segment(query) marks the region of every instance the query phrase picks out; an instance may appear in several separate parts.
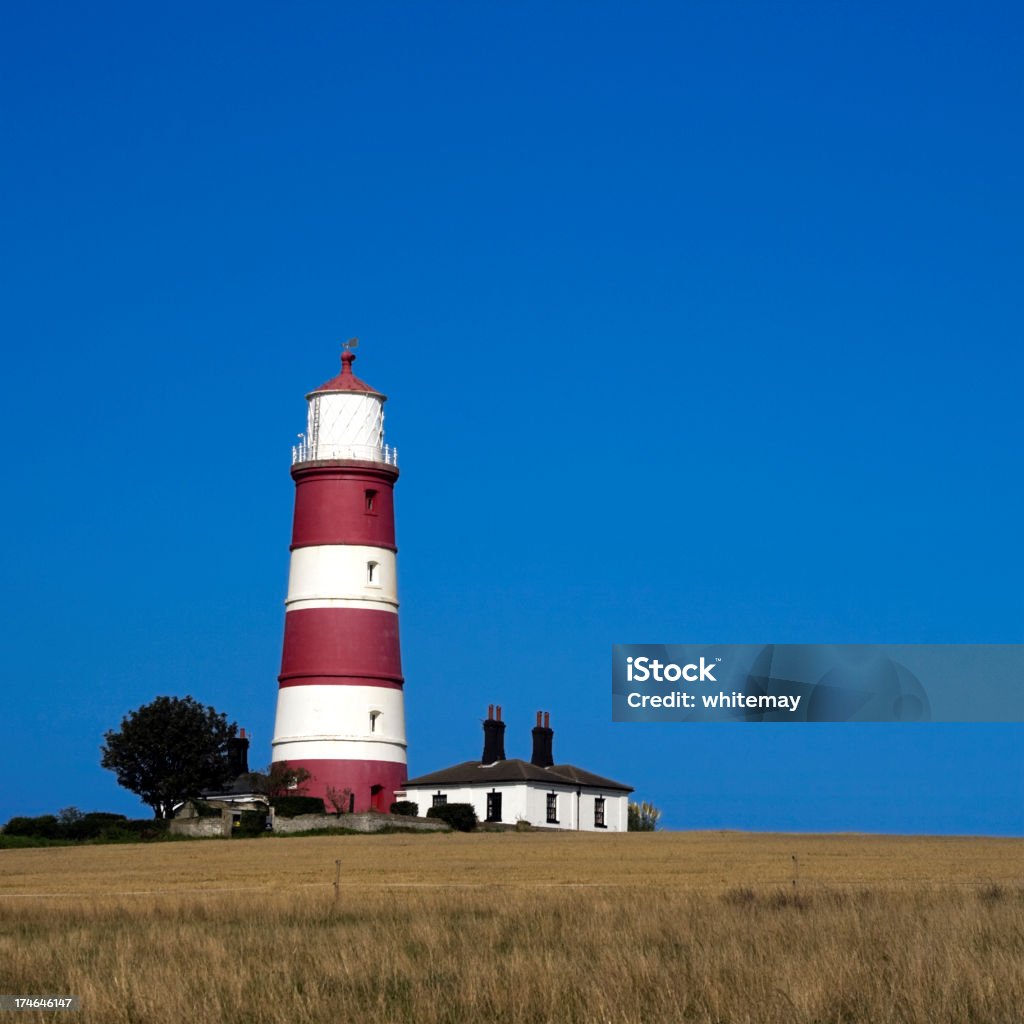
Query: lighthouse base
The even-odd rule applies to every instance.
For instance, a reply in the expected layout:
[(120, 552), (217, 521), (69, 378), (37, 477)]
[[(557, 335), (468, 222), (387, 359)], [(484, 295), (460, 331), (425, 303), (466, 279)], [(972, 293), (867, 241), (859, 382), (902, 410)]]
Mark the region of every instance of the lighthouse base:
[(401, 790), (407, 778), (407, 767), (405, 763), (382, 761), (309, 759), (287, 759), (288, 765), (293, 768), (302, 768), (310, 773), (310, 778), (302, 788), (302, 795), (323, 798), (328, 813), (336, 809), (333, 799), (344, 801), (343, 811), (356, 813), (370, 811), (389, 812), (397, 790)]

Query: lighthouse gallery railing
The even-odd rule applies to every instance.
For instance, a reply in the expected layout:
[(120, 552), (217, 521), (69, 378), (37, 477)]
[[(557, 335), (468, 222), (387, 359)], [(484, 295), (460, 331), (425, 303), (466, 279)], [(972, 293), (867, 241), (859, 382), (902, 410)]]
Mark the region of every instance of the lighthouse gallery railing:
[(373, 445), (336, 445), (304, 441), (292, 448), (292, 464), (303, 462), (326, 460), (355, 460), (381, 462), (394, 466), (398, 465), (398, 449), (385, 444), (381, 447)]

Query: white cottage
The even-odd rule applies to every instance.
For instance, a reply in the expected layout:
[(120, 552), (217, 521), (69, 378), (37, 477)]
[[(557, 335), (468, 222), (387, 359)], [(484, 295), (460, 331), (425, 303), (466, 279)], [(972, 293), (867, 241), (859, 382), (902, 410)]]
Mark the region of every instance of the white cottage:
[(505, 758), (504, 741), (505, 724), (501, 719), (501, 707), (490, 705), (485, 723), (483, 755), (479, 761), (468, 761), (408, 780), (395, 799), (416, 801), (424, 815), (429, 807), (449, 803), (467, 803), (473, 806), (480, 822), (512, 824), (524, 821), (537, 828), (574, 831), (627, 832), (629, 794), (634, 788), (569, 764), (554, 764), (552, 755), (553, 735), (548, 712), (537, 712), (537, 723), (532, 731), (533, 749), (531, 761)]

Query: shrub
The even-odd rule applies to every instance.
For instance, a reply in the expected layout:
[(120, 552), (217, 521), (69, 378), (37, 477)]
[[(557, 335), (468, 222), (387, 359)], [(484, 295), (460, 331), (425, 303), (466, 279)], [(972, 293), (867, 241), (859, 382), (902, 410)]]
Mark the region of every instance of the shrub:
[(352, 790), (348, 787), (340, 788), (328, 786), (326, 789), (325, 804), (331, 807), (335, 815), (339, 817), (343, 814), (351, 812), (354, 803)]
[(145, 841), (152, 841), (162, 838), (167, 834), (169, 826), (169, 819), (136, 819), (116, 821), (103, 828), (98, 837), (99, 839), (110, 842), (124, 841), (131, 842), (140, 840)]
[(463, 803), (451, 803), (432, 807), (428, 810), (427, 817), (438, 819), (445, 822), (455, 829), (465, 832), (473, 831), (477, 827), (478, 821), (476, 813), (472, 805)]
[(272, 797), (271, 804), (276, 814), (285, 817), (293, 817), (305, 814), (326, 814), (323, 799), (303, 796), (285, 796), (281, 797)]
[(419, 813), (419, 806), (416, 802), (405, 800), (393, 802), (390, 807), (390, 811), (392, 814), (418, 817)]
[(137, 835), (146, 837), (167, 832), (170, 823), (169, 819), (150, 819), (134, 819), (126, 820), (115, 823), (115, 828), (133, 835)]
[(3, 829), (6, 835), (53, 839), (62, 838), (62, 829), (55, 815), (44, 815), (37, 817), (13, 817)]
[(108, 812), (90, 812), (74, 820), (66, 822), (63, 827), (63, 832), (66, 838), (73, 840), (84, 840), (98, 838), (105, 829), (116, 828), (118, 824), (127, 820), (124, 815)]
[(636, 803), (631, 801), (628, 805), (628, 831), (657, 831), (662, 811), (647, 801)]
[[(145, 819), (129, 820), (123, 815), (110, 812), (94, 812), (72, 815), (62, 812), (63, 822), (51, 814), (35, 818), (13, 818), (3, 830), (5, 836), (34, 840), (40, 845), (52, 842), (81, 842), (85, 841), (122, 842), (148, 841), (162, 838), (167, 834), (169, 822), (163, 819)], [(6, 842), (5, 846), (18, 845)]]

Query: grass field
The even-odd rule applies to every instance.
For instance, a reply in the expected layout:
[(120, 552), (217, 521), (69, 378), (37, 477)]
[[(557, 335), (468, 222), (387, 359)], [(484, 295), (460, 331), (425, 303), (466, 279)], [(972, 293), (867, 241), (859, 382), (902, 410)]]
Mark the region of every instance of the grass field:
[[(1024, 840), (678, 833), (610, 835), (484, 834), (354, 836), (0, 850), (0, 994), (78, 994), (84, 1009), (66, 1017), (83, 1022), (439, 1022), (713, 1022), (717, 1024), (1011, 1022), (1024, 1021)], [(20, 1013), (16, 1020), (45, 1019), (43, 1014)]]

